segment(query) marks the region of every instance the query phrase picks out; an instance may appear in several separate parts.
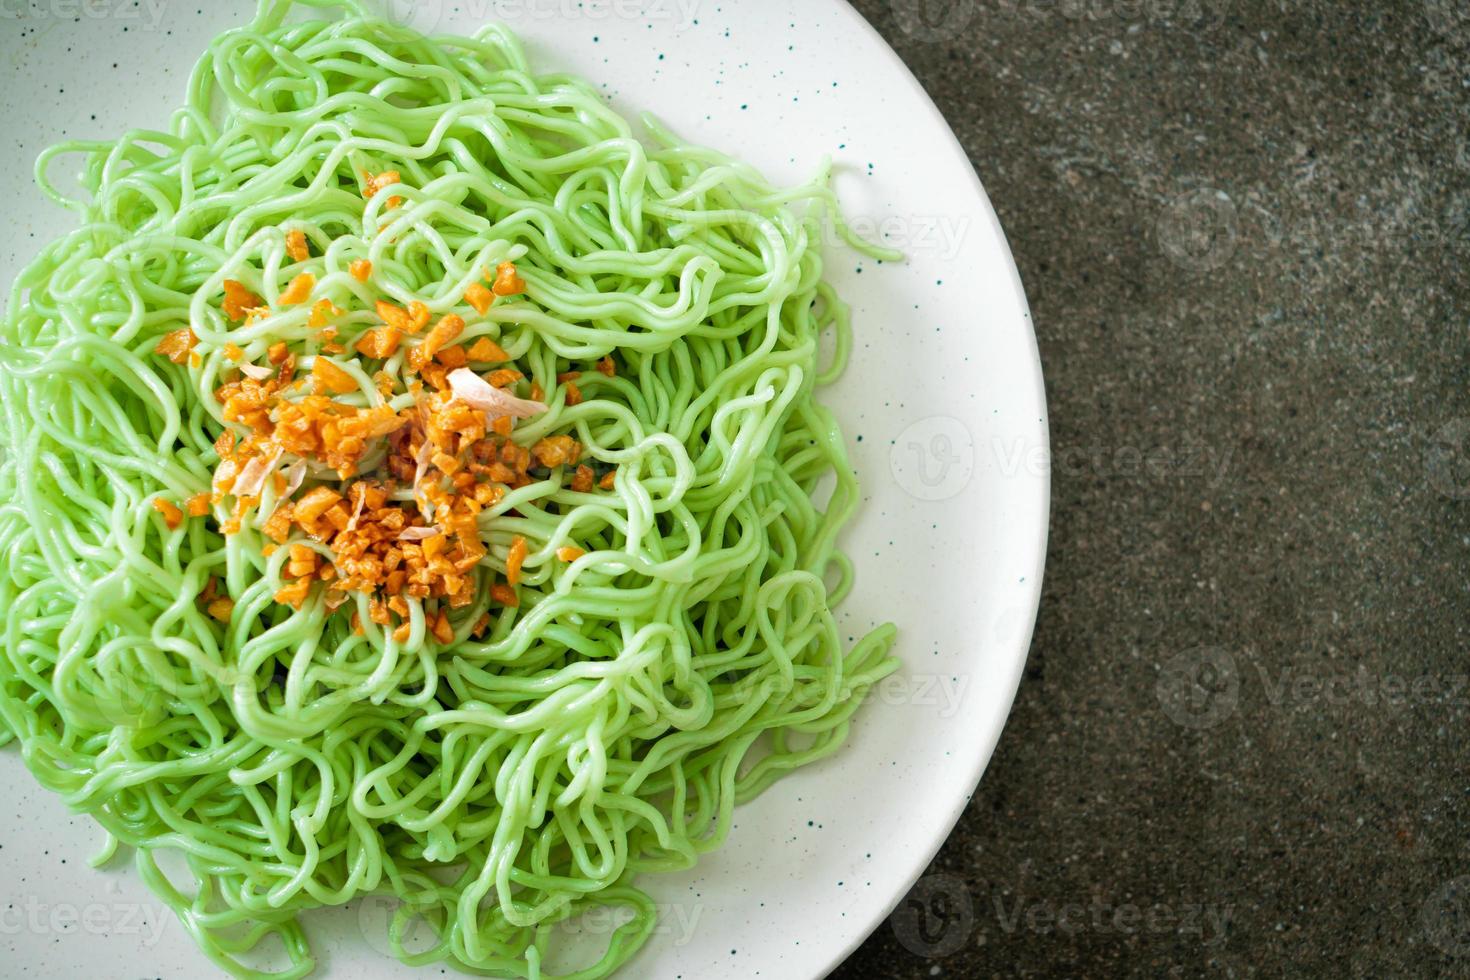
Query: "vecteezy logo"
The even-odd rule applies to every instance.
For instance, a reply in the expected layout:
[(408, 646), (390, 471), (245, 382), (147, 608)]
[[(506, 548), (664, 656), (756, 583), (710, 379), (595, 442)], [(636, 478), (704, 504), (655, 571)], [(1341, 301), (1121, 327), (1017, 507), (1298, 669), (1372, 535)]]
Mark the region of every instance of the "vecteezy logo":
[(931, 42), (956, 39), (967, 28), (974, 14), (974, 0), (889, 0), (889, 5), (896, 23), (904, 33), (920, 41)]
[(1460, 418), (1448, 423), (1435, 433), (1425, 455), (1426, 475), (1432, 487), (1445, 497), (1458, 500), (1470, 498), (1470, 419)]
[(1238, 234), (1238, 219), (1235, 205), (1225, 192), (1211, 188), (1199, 188), (1176, 197), (1162, 210), (1157, 223), (1156, 233), (1162, 251), (1174, 263), (1187, 271), (1199, 273), (1211, 271), (1223, 265), (1235, 252)]
[(963, 880), (955, 876), (942, 874), (923, 877), (915, 885), (890, 917), (891, 927), (896, 937), (905, 948), (916, 955), (931, 958), (947, 956), (956, 952), (967, 943), (974, 926), (973, 905), (969, 891)]
[(394, 939), (403, 948), (415, 951), (431, 947), (437, 939), (434, 929), (421, 914), (428, 910), (428, 905), (418, 906), (390, 896), (373, 894), (360, 897), (357, 912), (358, 926), (369, 947), (383, 956), (396, 956)]
[(96, 705), (102, 717), (115, 726), (129, 728), (143, 728), (157, 723), (166, 712), (168, 696), (166, 681), (177, 681), (176, 669), (173, 664), (144, 663), (127, 656), (98, 670), (97, 686), (93, 690)]
[(916, 498), (927, 501), (937, 501), (954, 497), (967, 487), (974, 475), (975, 455), (973, 440), (967, 427), (956, 418), (945, 416), (932, 416), (910, 425), (895, 439), (890, 452), (891, 472), (899, 486)]
[(443, 24), (444, 0), (376, 0), (382, 11), (382, 19), (398, 25), (408, 27), (425, 34), (436, 32)]
[(1231, 716), (1238, 705), (1240, 682), (1235, 660), (1226, 650), (1210, 647), (1202, 647), (1179, 653), (1164, 665), (1154, 692), (1165, 714), (1176, 723), (1185, 727), (1201, 730), (1213, 727)]
[(1425, 935), (1435, 947), (1447, 954), (1458, 957), (1470, 954), (1470, 876), (1462, 876), (1446, 883), (1427, 899), (1421, 909), (1420, 922)]
[(134, 30), (156, 31), (166, 14), (169, 0), (0, 0), (0, 19), (15, 20), (36, 20), (73, 21), (110, 19), (118, 21)]

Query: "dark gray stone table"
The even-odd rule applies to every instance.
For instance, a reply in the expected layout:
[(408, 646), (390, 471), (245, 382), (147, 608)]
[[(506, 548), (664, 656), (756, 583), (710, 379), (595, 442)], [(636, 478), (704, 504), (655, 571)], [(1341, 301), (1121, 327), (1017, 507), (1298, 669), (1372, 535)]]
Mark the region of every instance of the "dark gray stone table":
[(959, 826), (909, 900), (834, 976), (840, 978), (1067, 976), (1470, 976), (1470, 691), (1467, 640), (1470, 522), (1470, 3), (1448, 0), (855, 0), (923, 82), (961, 138), (1005, 225), (1031, 302), (1047, 378), (1055, 456), (1051, 541), (1044, 598), (1025, 679), (995, 758)]

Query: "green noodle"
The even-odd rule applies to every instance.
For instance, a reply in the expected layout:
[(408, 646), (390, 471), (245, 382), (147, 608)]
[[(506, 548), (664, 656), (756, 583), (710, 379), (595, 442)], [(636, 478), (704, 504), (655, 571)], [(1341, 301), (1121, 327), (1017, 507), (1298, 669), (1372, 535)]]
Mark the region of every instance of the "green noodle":
[[(631, 958), (655, 927), (656, 908), (634, 877), (688, 867), (727, 836), (734, 809), (786, 772), (837, 750), (865, 691), (895, 667), (886, 626), (843, 648), (831, 611), (852, 580), (834, 539), (859, 502), (839, 427), (813, 394), (841, 372), (849, 345), (846, 309), (822, 279), (818, 222), (840, 223), (825, 172), (797, 190), (774, 189), (746, 164), (679, 141), (650, 120), (645, 142), (589, 85), (567, 75), (531, 75), (518, 43), (502, 28), (430, 40), (346, 6), (312, 22), (286, 22), (291, 3), (276, 0), (210, 45), (167, 132), (133, 131), (112, 142), (69, 142), (45, 152), (37, 167), (42, 189), (83, 218), (18, 277), (0, 330), (0, 741), (15, 740), (35, 777), (122, 842), (207, 955), (236, 976), (304, 977), (315, 965), (298, 913), (378, 894), (401, 901), (386, 940), (400, 959), (496, 976), (544, 977), (560, 924), (596, 907), (621, 910), (597, 960), (565, 975), (603, 978)], [(555, 469), (481, 515), (485, 575), (473, 606), (454, 612), (454, 642), (435, 641), (415, 600), (407, 643), (366, 620), (366, 597), (333, 612), (315, 595), (300, 611), (275, 602), (287, 549), (267, 555), (257, 516), (226, 538), (215, 514), (170, 529), (151, 503), (209, 491), (223, 419), (215, 396), (232, 342), (256, 362), (280, 339), (308, 359), (322, 343), (300, 306), (239, 326), (218, 313), (223, 279), (241, 279), (272, 304), (285, 285), (284, 229), (305, 230), (320, 291), (346, 309), (346, 335), (374, 326), (373, 298), (450, 310), (487, 264), (517, 262), (530, 294), (469, 319), (466, 337), (492, 337), (549, 393), (550, 410), (516, 429), (517, 442), (565, 432), (618, 477), (612, 492), (575, 492)], [(531, 542), (519, 609), (492, 604), (487, 588), (517, 534)], [(615, 377), (584, 373), (581, 404), (567, 405), (556, 374), (613, 352), (623, 365)], [(152, 353), (160, 337), (188, 324), (199, 337), (197, 364), (178, 366)], [(54, 157), (83, 153), (82, 198), (65, 199), (46, 178)], [(228, 625), (214, 621), (195, 600), (213, 576), (236, 604)], [(403, 182), (363, 203), (357, 175), (392, 169)], [(184, 888), (157, 863), (163, 852), (183, 853), (193, 881)], [(433, 929), (431, 947), (409, 951), (402, 940), (415, 919)], [(347, 274), (357, 258), (373, 261), (371, 284)], [(836, 358), (819, 366), (822, 335), (835, 337)], [(361, 371), (358, 405), (381, 398)], [(554, 553), (573, 543), (588, 553), (568, 565)], [(274, 939), (290, 961), (263, 965)], [(492, 628), (478, 640), (470, 630), (488, 611)]]

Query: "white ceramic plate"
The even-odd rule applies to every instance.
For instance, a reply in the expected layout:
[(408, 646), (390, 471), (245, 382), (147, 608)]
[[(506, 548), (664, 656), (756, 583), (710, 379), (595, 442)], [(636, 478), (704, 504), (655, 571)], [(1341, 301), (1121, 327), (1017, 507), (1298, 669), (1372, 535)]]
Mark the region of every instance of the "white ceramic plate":
[[(853, 635), (886, 618), (898, 622), (905, 671), (874, 693), (843, 753), (781, 782), (739, 813), (729, 843), (690, 872), (647, 882), (665, 912), (656, 936), (625, 975), (658, 978), (814, 978), (824, 976), (876, 928), (932, 858), (968, 801), (1000, 734), (1024, 661), (1040, 590), (1048, 507), (1047, 432), (1042, 378), (1023, 293), (1000, 227), (966, 157), (929, 99), (879, 36), (841, 0), (405, 0), (394, 5), (418, 27), (466, 33), (497, 14), (525, 38), (538, 70), (570, 70), (600, 83), (624, 112), (652, 110), (686, 137), (746, 157), (779, 182), (798, 182), (825, 153), (840, 163), (839, 191), (854, 222), (910, 253), (908, 265), (879, 265), (833, 247), (830, 276), (854, 306), (857, 337), (850, 372), (828, 398), (844, 423), (868, 500), (845, 540), (859, 577), (840, 616)], [(22, 264), (70, 221), (28, 187), (32, 163), (41, 147), (65, 137), (110, 135), (127, 126), (163, 128), (197, 56), (212, 35), (251, 16), (247, 0), (33, 0), (0, 4), (0, 62), (6, 123), (0, 161), (10, 211), (0, 236), (0, 278), (7, 286)], [(0, 752), (0, 957), (9, 976), (207, 976), (217, 972), (123, 860), (101, 872), (84, 864), (100, 834), (33, 783), (14, 746)], [(369, 903), (320, 913), (308, 921), (326, 976), (417, 976), (375, 948), (387, 910)]]

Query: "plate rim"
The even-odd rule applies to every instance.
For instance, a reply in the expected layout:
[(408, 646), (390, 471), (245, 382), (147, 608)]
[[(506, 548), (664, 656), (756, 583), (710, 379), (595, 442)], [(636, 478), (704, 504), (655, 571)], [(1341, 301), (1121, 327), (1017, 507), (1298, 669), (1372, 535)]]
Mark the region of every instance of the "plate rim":
[[(1042, 593), (1051, 515), (1051, 476), (1048, 468), (1027, 475), (1027, 484), (1040, 496), (1034, 527), (1020, 526), (1013, 535), (1013, 561), (1024, 581), (1002, 591), (1024, 624), (1010, 643), (995, 643), (993, 656), (982, 667), (995, 692), (993, 711), (975, 719), (971, 737), (956, 745), (954, 765), (926, 799), (934, 818), (933, 826), (913, 840), (908, 859), (893, 860), (873, 902), (826, 932), (830, 939), (806, 961), (812, 980), (832, 974), (883, 926), (951, 837), (989, 766), (1015, 702), (1033, 638)], [(1049, 416), (1042, 363), (1030, 308), (1012, 249), (980, 176), (951, 125), (900, 54), (850, 0), (833, 0), (824, 7), (871, 41), (917, 101), (916, 126), (921, 131), (935, 126), (939, 131), (923, 143), (937, 158), (951, 159), (962, 168), (955, 184), (957, 195), (966, 180), (976, 202), (977, 233), (990, 234), (997, 249), (995, 263), (973, 268), (984, 271), (998, 293), (1009, 288), (1015, 312), (996, 321), (1002, 331), (1023, 330), (1014, 336), (1018, 348), (1029, 353), (1014, 358), (1012, 389), (1018, 400), (1035, 409), (1033, 418), (1018, 418), (1008, 430), (1049, 455), (1050, 449)], [(968, 666), (977, 673), (982, 669), (978, 640)], [(26, 788), (54, 795), (33, 780)], [(24, 267), (25, 255), (20, 255), (17, 270)]]
[[(1021, 602), (1027, 624), (1017, 649), (993, 669), (1006, 693), (1005, 711), (983, 720), (984, 727), (973, 744), (978, 745), (968, 776), (949, 780), (946, 784), (954, 794), (949, 813), (942, 822), (943, 833), (916, 850), (912, 863), (896, 877), (901, 884), (875, 914), (837, 948), (817, 978), (826, 977), (844, 964), (886, 922), (950, 839), (989, 766), (1014, 704), (1033, 639), (1041, 600), (1049, 536), (1051, 505), (1051, 475), (1049, 465), (1036, 475), (1041, 501), (1038, 527), (1032, 531), (1033, 552), (1022, 565), (1027, 571), (1024, 582), (1029, 586)], [(930, 117), (932, 123), (946, 134), (942, 149), (959, 160), (1008, 268), (1008, 283), (1020, 311), (1030, 353), (1025, 380), (1040, 413), (1031, 436), (1046, 459), (1050, 458), (1049, 414), (1041, 358), (1030, 307), (1009, 241), (979, 174), (949, 122), (899, 53), (866, 17), (847, 0), (835, 0), (832, 7), (878, 44)]]

